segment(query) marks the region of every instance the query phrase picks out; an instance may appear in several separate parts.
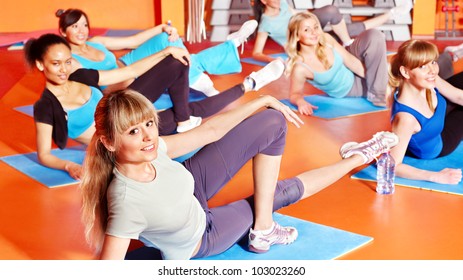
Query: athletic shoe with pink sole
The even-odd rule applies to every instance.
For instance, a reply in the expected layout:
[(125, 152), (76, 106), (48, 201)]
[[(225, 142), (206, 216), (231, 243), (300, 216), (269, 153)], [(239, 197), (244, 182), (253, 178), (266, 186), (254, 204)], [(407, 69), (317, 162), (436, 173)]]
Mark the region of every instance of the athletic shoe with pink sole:
[(249, 242), (248, 247), (250, 251), (257, 253), (265, 253), (269, 250), (271, 245), (280, 244), (284, 244), (284, 245), (292, 243), (295, 241), (298, 235), (297, 229), (293, 227), (281, 227), (278, 223), (274, 222), (272, 231), (267, 234), (263, 234), (261, 231), (250, 229), (249, 238)]
[(375, 159), (380, 155), (390, 150), (390, 149), (398, 144), (399, 140), (398, 136), (391, 132), (383, 131), (375, 134), (370, 140), (363, 142), (359, 143), (355, 142), (350, 142), (346, 143), (342, 146), (340, 150), (340, 154), (342, 158), (346, 158), (350, 157), (355, 154), (362, 156), (365, 164), (371, 162)]

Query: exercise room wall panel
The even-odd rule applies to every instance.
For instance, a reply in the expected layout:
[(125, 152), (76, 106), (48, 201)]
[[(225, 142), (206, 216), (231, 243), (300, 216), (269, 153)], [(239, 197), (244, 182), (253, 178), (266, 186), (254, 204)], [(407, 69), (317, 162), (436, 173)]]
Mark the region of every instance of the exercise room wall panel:
[[(79, 8), (85, 11), (91, 20), (91, 26), (96, 27), (101, 27), (113, 29), (143, 29), (154, 25), (154, 7), (153, 0), (138, 0), (134, 1), (118, 0), (81, 0), (77, 1), (73, 0), (47, 0), (43, 1), (29, 0), (17, 0), (15, 1), (2, 1), (2, 9), (0, 9), (0, 32), (24, 32), (47, 29), (53, 29), (58, 27), (57, 19), (55, 15), (55, 11), (60, 8), (64, 9), (71, 8)], [(177, 2), (177, 0), (171, 2)], [(180, 0), (179, 2), (184, 3)]]

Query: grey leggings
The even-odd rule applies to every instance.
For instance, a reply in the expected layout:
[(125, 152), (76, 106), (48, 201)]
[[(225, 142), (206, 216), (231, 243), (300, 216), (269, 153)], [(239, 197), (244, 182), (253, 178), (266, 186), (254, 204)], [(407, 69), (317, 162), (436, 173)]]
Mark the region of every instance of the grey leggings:
[(387, 62), (386, 43), (384, 35), (382, 32), (375, 29), (369, 29), (362, 32), (354, 42), (348, 47), (348, 51), (360, 60), (365, 66), (365, 78), (355, 75), (354, 84), (348, 95), (353, 97), (360, 96), (364, 96), (371, 102), (385, 102), (386, 96), (385, 97), (388, 80), (388, 69)]
[[(206, 214), (206, 228), (203, 235), (201, 247), (195, 258), (216, 255), (228, 249), (248, 233), (254, 221), (252, 197), (246, 199), (242, 199), (220, 207), (208, 208), (208, 201), (227, 184), (234, 175), (250, 160), (259, 153), (268, 155), (277, 156), (282, 154), (285, 146), (287, 128), (285, 119), (281, 113), (271, 109), (267, 109), (248, 118), (228, 133), (221, 139), (204, 147), (195, 155), (183, 163), (193, 176), (195, 181), (195, 189), (194, 194), (202, 206)], [(304, 190), (302, 182), (297, 178), (278, 181), (276, 188), (273, 207), (274, 211), (297, 201), (301, 198)]]
[[(337, 7), (332, 5), (326, 5), (326, 6), (312, 10), (311, 12), (316, 15), (320, 22), (322, 28), (324, 28), (327, 24), (336, 25), (340, 23), (343, 18), (343, 16)], [(363, 32), (366, 28), (363, 22), (354, 22), (350, 23), (346, 23), (348, 34), (352, 37), (356, 37)]]

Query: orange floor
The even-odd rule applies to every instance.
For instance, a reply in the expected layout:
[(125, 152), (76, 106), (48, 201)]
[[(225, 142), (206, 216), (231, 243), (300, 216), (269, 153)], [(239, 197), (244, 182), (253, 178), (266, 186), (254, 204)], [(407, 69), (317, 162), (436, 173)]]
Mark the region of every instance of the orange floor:
[[(406, 259), (463, 259), (463, 196), (421, 190), (397, 186), (395, 195), (389, 196), (377, 195), (374, 190), (374, 184), (350, 179), (345, 175), (341, 180), (313, 196), (282, 210), (281, 213), (329, 226), (368, 236), (374, 237), (374, 241), (340, 258), (352, 260), (387, 259), (401, 260)], [(53, 189), (48, 189), (0, 161), (0, 259), (93, 259), (91, 252), (85, 243), (79, 215), (80, 207), (80, 193), (77, 185)], [(389, 111), (333, 120), (324, 120), (313, 117), (304, 117), (305, 125), (299, 129), (290, 127), (280, 175), (283, 179), (304, 171), (332, 163), (340, 159), (338, 151), (341, 144), (351, 140), (358, 141), (366, 139), (377, 131), (389, 129)], [(3, 47), (0, 51), (0, 116), (1, 122), (0, 157), (10, 155), (35, 151), (33, 119), (13, 110), (14, 107), (32, 104), (39, 96), (44, 83), (42, 77), (27, 70), (22, 59), (22, 51), (6, 51)], [(252, 190), (249, 164), (210, 203), (216, 205), (230, 201), (249, 194)], [(257, 92), (250, 93), (226, 108), (231, 108), (262, 94), (270, 94), (280, 98), (288, 97), (288, 80), (282, 78)], [(243, 63), (243, 73), (212, 77), (218, 89), (225, 89), (242, 81), (245, 76), (260, 67)], [(194, 52), (212, 44), (208, 42), (191, 46), (190, 50)], [(244, 56), (250, 56), (251, 42), (246, 45)], [(398, 43), (389, 43), (388, 48), (393, 51)], [(279, 52), (275, 46), (271, 51)]]

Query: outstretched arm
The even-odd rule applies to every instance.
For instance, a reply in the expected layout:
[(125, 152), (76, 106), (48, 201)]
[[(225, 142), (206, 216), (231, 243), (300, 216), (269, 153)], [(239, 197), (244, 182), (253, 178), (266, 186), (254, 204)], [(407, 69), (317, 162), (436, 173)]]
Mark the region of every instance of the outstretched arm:
[(78, 164), (71, 161), (61, 159), (55, 156), (51, 153), (52, 141), (52, 132), (53, 128), (51, 125), (39, 122), (36, 122), (36, 136), (37, 150), (38, 160), (41, 164), (50, 168), (67, 171), (71, 177), (78, 180), (81, 179), (82, 173), (82, 166)]
[(168, 47), (161, 51), (151, 55), (136, 62), (132, 64), (127, 66), (106, 71), (99, 71), (99, 85), (111, 85), (141, 76), (143, 74), (153, 67), (166, 57), (171, 55), (175, 58), (183, 63), (183, 64), (188, 65), (190, 60), (190, 56), (187, 50), (182, 48), (174, 47)]
[(313, 74), (307, 69), (295, 63), (291, 72), (290, 79), (290, 96), (289, 101), (293, 104), (298, 107), (298, 112), (303, 115), (313, 115), (313, 110), (319, 108), (311, 104), (304, 99), (304, 91), (303, 93), (305, 82), (306, 84), (306, 79), (313, 79)]
[(446, 98), (454, 103), (458, 104), (463, 107), (463, 90), (460, 89), (455, 87), (446, 81), (441, 78), (441, 77), (437, 76), (436, 79), (436, 85), (440, 93), (446, 97)]
[(100, 43), (110, 50), (132, 49), (136, 48), (143, 43), (149, 39), (163, 32), (169, 33), (169, 41), (173, 41), (178, 40), (179, 36), (176, 28), (173, 27), (166, 24), (162, 24), (140, 32), (131, 36), (123, 37), (96, 36), (89, 39), (89, 41), (96, 42)]
[(171, 158), (175, 158), (188, 153), (196, 149), (220, 139), (227, 133), (245, 119), (260, 109), (265, 107), (272, 108), (281, 112), (288, 121), (299, 127), (303, 122), (290, 108), (271, 96), (262, 96), (247, 103), (227, 112), (215, 116), (205, 123), (191, 130), (184, 133), (166, 136), (163, 137), (168, 147), (168, 153)]
[(252, 54), (252, 57), (257, 60), (265, 62), (270, 62), (274, 60), (276, 59), (274, 58), (269, 55), (264, 54), (264, 49), (266, 42), (268, 38), (268, 33), (264, 32), (258, 32), (256, 37)]

